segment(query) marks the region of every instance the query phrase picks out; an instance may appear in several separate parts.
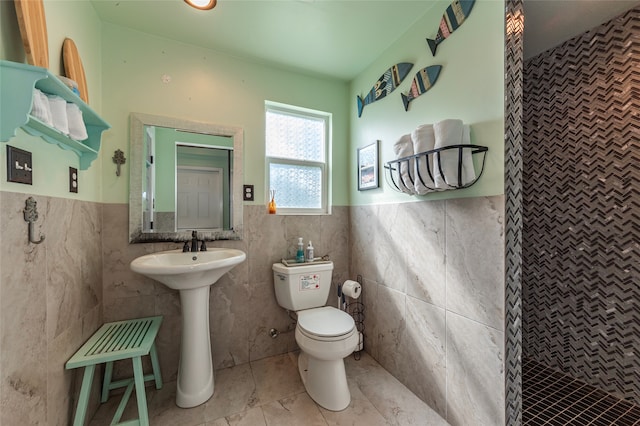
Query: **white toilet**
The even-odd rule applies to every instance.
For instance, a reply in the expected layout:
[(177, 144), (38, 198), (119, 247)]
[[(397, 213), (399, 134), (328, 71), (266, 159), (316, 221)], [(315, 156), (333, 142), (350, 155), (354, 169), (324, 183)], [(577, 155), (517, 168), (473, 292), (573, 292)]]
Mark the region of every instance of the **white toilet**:
[(279, 305), (289, 310), (296, 311), (298, 319), (295, 334), (296, 341), (301, 350), (298, 360), (299, 372), (307, 392), (312, 399), (321, 406), (329, 410), (336, 411), (344, 410), (350, 403), (350, 394), (347, 383), (343, 359), (355, 350), (359, 342), (359, 338), (353, 318), (345, 312), (330, 306), (324, 306), (330, 293), (333, 262), (319, 264), (287, 267), (281, 263), (273, 264), (275, 293)]

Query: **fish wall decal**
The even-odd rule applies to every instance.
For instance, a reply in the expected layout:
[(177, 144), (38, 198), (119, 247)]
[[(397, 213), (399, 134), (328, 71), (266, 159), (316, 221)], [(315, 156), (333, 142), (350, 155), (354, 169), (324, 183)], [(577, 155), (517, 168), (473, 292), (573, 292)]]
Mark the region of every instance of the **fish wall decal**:
[(404, 105), (405, 111), (408, 111), (409, 104), (411, 101), (427, 91), (435, 84), (437, 80), (442, 67), (441, 65), (434, 65), (422, 69), (416, 74), (412, 82), (410, 90), (407, 94), (401, 94), (402, 100)]
[(440, 22), (439, 30), (435, 39), (426, 39), (433, 56), (435, 57), (437, 46), (447, 38), (462, 24), (469, 15), (474, 5), (475, 0), (456, 0), (449, 6), (448, 6)]
[(405, 78), (413, 66), (413, 63), (398, 63), (389, 68), (376, 82), (365, 98), (358, 96), (357, 95), (358, 117), (361, 117), (364, 106), (383, 98), (394, 90)]

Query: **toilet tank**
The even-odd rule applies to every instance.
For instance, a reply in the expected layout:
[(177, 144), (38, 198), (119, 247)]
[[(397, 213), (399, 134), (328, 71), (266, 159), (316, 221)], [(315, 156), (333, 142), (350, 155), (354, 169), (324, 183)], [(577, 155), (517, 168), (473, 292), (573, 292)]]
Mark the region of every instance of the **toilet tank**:
[(281, 263), (277, 263), (273, 265), (274, 286), (277, 301), (279, 305), (286, 309), (296, 311), (324, 306), (326, 303), (330, 292), (333, 267), (333, 262), (329, 262), (300, 266), (294, 266), (288, 267)]

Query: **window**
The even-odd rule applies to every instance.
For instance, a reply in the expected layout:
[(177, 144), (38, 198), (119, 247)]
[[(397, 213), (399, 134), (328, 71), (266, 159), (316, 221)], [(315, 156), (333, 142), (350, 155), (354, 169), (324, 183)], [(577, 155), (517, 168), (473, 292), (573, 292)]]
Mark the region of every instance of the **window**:
[(293, 214), (330, 214), (329, 195), (329, 139), (331, 124), (331, 114), (280, 104), (266, 102), (266, 150), (267, 190), (276, 190), (275, 199), (278, 213)]

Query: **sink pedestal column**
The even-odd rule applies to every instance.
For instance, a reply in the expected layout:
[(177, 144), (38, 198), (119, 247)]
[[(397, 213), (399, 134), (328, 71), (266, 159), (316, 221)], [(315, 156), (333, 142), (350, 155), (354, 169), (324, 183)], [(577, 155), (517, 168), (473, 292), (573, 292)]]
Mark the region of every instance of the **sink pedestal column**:
[(210, 285), (187, 290), (180, 290), (180, 294), (182, 313), (182, 331), (180, 360), (177, 381), (176, 403), (179, 407), (188, 408), (197, 406), (207, 401), (214, 394), (214, 381), (209, 326), (209, 303)]

